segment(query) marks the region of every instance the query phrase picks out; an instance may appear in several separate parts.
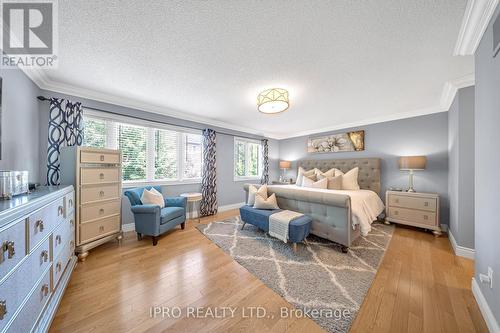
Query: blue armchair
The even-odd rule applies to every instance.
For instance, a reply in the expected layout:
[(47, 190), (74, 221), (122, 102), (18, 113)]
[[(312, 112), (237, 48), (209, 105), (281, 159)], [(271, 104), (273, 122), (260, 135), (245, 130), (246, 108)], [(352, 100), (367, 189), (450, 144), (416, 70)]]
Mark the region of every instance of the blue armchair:
[(149, 186), (144, 188), (136, 188), (127, 190), (124, 194), (127, 196), (131, 204), (131, 209), (134, 215), (135, 223), (135, 228), (139, 240), (142, 239), (142, 235), (152, 236), (154, 246), (157, 246), (157, 237), (162, 234), (180, 224), (183, 230), (185, 227), (186, 211), (187, 199), (182, 197), (169, 197), (165, 198), (165, 208), (161, 209), (159, 205), (143, 204), (140, 199), (145, 188), (149, 190), (153, 187), (162, 194), (161, 186)]

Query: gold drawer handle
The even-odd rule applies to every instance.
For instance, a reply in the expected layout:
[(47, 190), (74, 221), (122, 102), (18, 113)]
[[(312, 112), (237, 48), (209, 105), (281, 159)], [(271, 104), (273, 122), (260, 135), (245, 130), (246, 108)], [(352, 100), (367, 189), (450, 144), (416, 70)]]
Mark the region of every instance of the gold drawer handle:
[(100, 215), (104, 214), (104, 210), (102, 207), (99, 211), (99, 214), (102, 214)]
[(395, 210), (397, 211), (394, 211), (394, 214), (397, 215), (399, 214), (399, 211)]
[(62, 265), (60, 261), (56, 264), (56, 268), (58, 272), (60, 272), (62, 267)]
[(61, 235), (57, 235), (55, 239), (56, 241), (56, 247), (59, 243), (60, 246), (61, 242)]
[(62, 215), (64, 214), (64, 210), (63, 206), (59, 206), (58, 209), (58, 216)]
[(3, 320), (6, 314), (8, 313), (7, 310), (6, 300), (2, 300), (1, 302), (0, 300), (0, 320)]
[(99, 226), (99, 231), (104, 231), (104, 226)]
[(41, 288), (42, 298), (42, 300), (44, 296), (45, 298), (48, 294), (49, 290), (48, 284), (44, 284)]
[(100, 155), (100, 161), (104, 161), (105, 158), (104, 155)]
[(69, 199), (69, 206), (73, 206), (73, 199)]
[(424, 202), (424, 206), (427, 207), (429, 206), (429, 202), (425, 201), (427, 202)]
[(428, 220), (428, 215), (425, 215), (423, 216), (424, 220)]
[(43, 232), (44, 228), (44, 224), (43, 220), (37, 220), (35, 224), (35, 230), (38, 229), (39, 229), (40, 232)]
[(74, 220), (72, 219), (70, 219), (70, 225), (73, 226), (74, 226)]
[(42, 263), (45, 262), (47, 262), (48, 258), (48, 252), (49, 251), (45, 250), (41, 252), (41, 255)]
[(103, 197), (105, 193), (103, 193), (105, 192), (101, 190), (99, 193), (100, 197)]
[(100, 173), (100, 175), (99, 176), (102, 181), (104, 178), (104, 173)]

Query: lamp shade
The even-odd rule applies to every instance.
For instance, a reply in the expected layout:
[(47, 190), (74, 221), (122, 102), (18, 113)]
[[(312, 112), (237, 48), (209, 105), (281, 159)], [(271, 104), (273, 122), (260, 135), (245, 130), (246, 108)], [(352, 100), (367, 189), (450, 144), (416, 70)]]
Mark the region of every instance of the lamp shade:
[(288, 109), (289, 105), (289, 98), (288, 91), (284, 89), (280, 88), (274, 88), (272, 89), (268, 89), (263, 91), (258, 95), (257, 100), (258, 110), (263, 113), (270, 114), (282, 112)]
[(399, 169), (402, 170), (424, 170), (426, 167), (426, 160), (427, 162), (426, 156), (403, 156), (399, 158)]
[(291, 163), (292, 162), (288, 161), (281, 160), (279, 163), (279, 168), (282, 169), (290, 169), (291, 167)]

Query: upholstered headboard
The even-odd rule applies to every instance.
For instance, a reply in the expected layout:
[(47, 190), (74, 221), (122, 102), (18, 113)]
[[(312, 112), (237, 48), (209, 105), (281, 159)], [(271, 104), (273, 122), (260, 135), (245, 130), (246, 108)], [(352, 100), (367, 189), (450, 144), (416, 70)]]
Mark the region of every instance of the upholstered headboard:
[(371, 190), (380, 195), (381, 183), (381, 173), (380, 158), (360, 158), (358, 159), (337, 159), (329, 160), (331, 159), (319, 160), (299, 160), (297, 166), (309, 170), (315, 168), (317, 168), (323, 172), (335, 167), (345, 173), (355, 167), (359, 167), (358, 182), (361, 189), (366, 189)]

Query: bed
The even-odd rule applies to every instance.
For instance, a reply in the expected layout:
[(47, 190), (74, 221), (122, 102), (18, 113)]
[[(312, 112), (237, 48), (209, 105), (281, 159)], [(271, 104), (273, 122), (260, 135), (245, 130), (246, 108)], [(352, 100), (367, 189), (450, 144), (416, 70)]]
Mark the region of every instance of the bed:
[[(359, 167), (358, 182), (360, 187), (359, 191), (329, 190), (306, 188), (293, 185), (268, 185), (268, 195), (275, 194), (280, 208), (297, 211), (309, 216), (313, 219), (311, 233), (342, 245), (345, 252), (352, 242), (362, 234), (367, 234), (371, 229), (371, 224), (384, 209), (380, 196), (380, 158), (363, 158), (359, 159), (309, 160), (298, 161), (298, 166), (308, 170), (316, 168), (324, 172), (332, 168), (337, 168), (345, 173), (355, 167)], [(248, 192), (249, 184), (245, 184), (244, 189)]]

